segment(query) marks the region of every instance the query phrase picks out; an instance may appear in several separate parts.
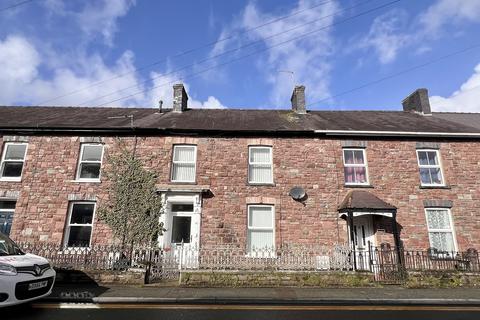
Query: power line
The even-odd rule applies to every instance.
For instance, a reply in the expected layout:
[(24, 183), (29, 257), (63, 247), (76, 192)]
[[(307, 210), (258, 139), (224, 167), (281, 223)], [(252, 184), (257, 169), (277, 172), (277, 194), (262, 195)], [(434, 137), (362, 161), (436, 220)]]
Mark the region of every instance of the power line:
[(0, 8), (0, 12), (6, 11), (10, 9), (12, 9), (25, 4), (32, 2), (34, 0), (25, 0), (27, 1), (22, 1), (12, 5), (2, 8)]
[(234, 32), (227, 36), (219, 39), (179, 53), (172, 56), (166, 57), (161, 59), (134, 69), (130, 71), (93, 83), (90, 85), (44, 101), (37, 105), (42, 105), (83, 91), (102, 84), (128, 75), (160, 64), (169, 60), (178, 58), (205, 48), (211, 47), (217, 44), (231, 39), (238, 36), (258, 29), (266, 26), (297, 15), (306, 11), (311, 10), (332, 2), (335, 0), (329, 0), (327, 1), (321, 2), (311, 7), (296, 11), (290, 14), (272, 20), (257, 26)]
[(262, 43), (265, 41), (295, 30), (305, 26), (336, 15), (343, 12), (364, 4), (373, 0), (368, 0), (361, 3), (351, 7), (349, 7), (326, 16), (323, 16), (314, 20), (308, 22), (269, 36), (265, 38), (251, 42), (233, 49), (227, 50), (221, 53), (184, 66), (164, 74), (159, 75), (146, 80), (134, 85), (117, 90), (111, 92), (104, 95), (93, 98), (82, 102), (79, 105), (89, 104), (90, 103), (113, 95), (133, 88), (137, 87), (138, 84), (144, 84), (154, 80), (168, 76), (190, 68), (208, 61), (214, 60), (218, 58), (251, 46)]
[[(459, 50), (426, 62), (403, 70), (378, 79), (377, 80), (371, 81), (359, 86), (339, 93), (317, 101), (308, 104), (305, 106), (311, 106), (327, 100), (348, 94), (359, 90), (369, 86), (377, 84), (382, 82), (402, 75), (425, 67), (439, 62), (449, 58), (472, 50), (480, 47), (480, 44), (476, 44), (460, 50)], [(464, 92), (473, 90), (475, 87), (464, 91)]]
[[(344, 23), (370, 13), (384, 8), (398, 2), (403, 0), (396, 0), (368, 10), (331, 24), (300, 35), (279, 43), (253, 52), (235, 59), (230, 60), (224, 63), (218, 64), (216, 65), (191, 74), (173, 81), (168, 82), (160, 85), (154, 86), (149, 89), (142, 90), (126, 96), (97, 105), (95, 106), (102, 106), (114, 102), (126, 99), (134, 96), (138, 94), (146, 92), (156, 88), (160, 87), (183, 80), (191, 78), (198, 75), (209, 71), (229, 64), (246, 58), (254, 55), (260, 53), (267, 51), (271, 49), (309, 36), (331, 27)], [(98, 100), (107, 96), (132, 88), (137, 86), (133, 86), (96, 98), (90, 100), (82, 103), (79, 105), (93, 101)], [(261, 43), (264, 40), (260, 40)], [(156, 79), (153, 78), (149, 80)]]

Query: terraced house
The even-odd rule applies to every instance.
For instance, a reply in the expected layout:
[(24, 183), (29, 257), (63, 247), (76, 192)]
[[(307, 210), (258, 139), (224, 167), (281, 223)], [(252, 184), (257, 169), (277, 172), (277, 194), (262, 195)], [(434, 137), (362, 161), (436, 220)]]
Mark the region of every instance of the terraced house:
[(118, 138), (131, 145), (136, 139), (136, 154), (143, 159), (148, 167), (158, 173), (158, 194), (164, 201), (165, 212), (162, 216), (166, 232), (159, 240), (163, 247), (173, 247), (178, 243), (193, 247), (220, 244), (235, 244), (249, 251), (263, 247), (277, 247), (288, 244), (323, 244), (327, 246), (348, 241), (358, 251), (366, 250), (368, 245), (392, 244), (411, 249), (435, 248), (441, 251), (463, 251), (480, 246), (480, 114), (446, 113), (431, 112), (426, 89), (418, 89), (403, 101), (403, 111), (306, 111), (304, 86), (297, 86), (291, 96), (292, 110), (205, 110), (188, 108), (188, 97), (182, 84), (174, 85), (173, 105), (171, 109), (140, 108), (0, 107), (0, 144), (2, 148), (0, 170), (0, 228), (17, 241), (60, 243), (65, 247), (84, 247), (113, 242), (109, 228), (98, 221), (95, 211), (98, 201), (103, 198), (105, 181), (101, 174), (106, 164), (105, 157)]

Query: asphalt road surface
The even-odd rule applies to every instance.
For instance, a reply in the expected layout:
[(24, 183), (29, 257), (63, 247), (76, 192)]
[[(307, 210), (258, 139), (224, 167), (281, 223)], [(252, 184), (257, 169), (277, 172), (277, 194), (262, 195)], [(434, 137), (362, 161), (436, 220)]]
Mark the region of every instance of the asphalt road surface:
[(263, 320), (290, 319), (298, 320), (305, 319), (367, 319), (371, 320), (382, 319), (392, 320), (397, 319), (407, 319), (418, 320), (422, 319), (449, 320), (457, 319), (461, 320), (480, 319), (480, 306), (388, 306), (384, 305), (374, 306), (331, 306), (323, 305), (319, 306), (255, 305), (216, 305), (142, 304), (83, 304), (61, 303), (56, 304), (46, 303), (38, 303), (30, 305), (23, 305), (11, 308), (0, 309), (0, 320), (42, 319), (49, 320), (85, 320), (90, 319), (101, 320), (105, 319), (112, 320), (166, 319), (170, 320), (185, 319), (203, 320), (208, 319), (226, 319), (230, 320), (245, 319)]

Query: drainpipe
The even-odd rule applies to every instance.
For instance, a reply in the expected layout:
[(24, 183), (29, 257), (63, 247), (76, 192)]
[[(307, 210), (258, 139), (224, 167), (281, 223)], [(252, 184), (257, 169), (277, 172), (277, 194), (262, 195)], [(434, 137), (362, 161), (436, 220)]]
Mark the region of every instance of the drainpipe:
[(350, 237), (352, 244), (353, 263), (353, 267), (354, 271), (357, 271), (356, 261), (355, 242), (353, 227), (353, 209), (352, 211), (351, 209), (347, 211), (348, 216), (348, 220), (350, 232)]
[(396, 215), (396, 210), (392, 212), (392, 216), (393, 222), (392, 229), (394, 237), (394, 242), (396, 250), (398, 261), (401, 266), (403, 266), (403, 257), (401, 251), (401, 247), (400, 238), (397, 226)]

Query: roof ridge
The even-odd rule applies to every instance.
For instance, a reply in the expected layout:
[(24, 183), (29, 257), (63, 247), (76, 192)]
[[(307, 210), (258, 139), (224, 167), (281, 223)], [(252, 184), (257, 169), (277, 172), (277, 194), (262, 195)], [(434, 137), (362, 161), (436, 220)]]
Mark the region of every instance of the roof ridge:
[(480, 112), (456, 112), (446, 111), (443, 111), (439, 112), (431, 112), (434, 114), (476, 114), (480, 115)]
[(158, 110), (158, 108), (152, 107), (105, 107), (83, 106), (12, 106), (0, 105), (0, 108), (38, 108), (59, 109), (68, 109), (72, 108), (81, 109), (100, 109), (104, 110), (111, 109), (134, 110)]

